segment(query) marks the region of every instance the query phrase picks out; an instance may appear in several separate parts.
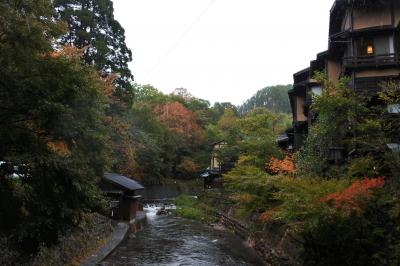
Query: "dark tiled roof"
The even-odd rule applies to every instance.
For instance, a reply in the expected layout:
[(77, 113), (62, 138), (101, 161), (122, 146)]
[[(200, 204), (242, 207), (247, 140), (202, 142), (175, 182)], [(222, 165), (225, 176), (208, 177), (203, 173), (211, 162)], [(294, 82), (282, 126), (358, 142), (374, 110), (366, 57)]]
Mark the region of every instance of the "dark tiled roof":
[(106, 173), (104, 177), (105, 179), (106, 180), (110, 182), (120, 186), (128, 190), (133, 190), (131, 191), (144, 189), (144, 187), (136, 181), (133, 180), (127, 177), (114, 173)]

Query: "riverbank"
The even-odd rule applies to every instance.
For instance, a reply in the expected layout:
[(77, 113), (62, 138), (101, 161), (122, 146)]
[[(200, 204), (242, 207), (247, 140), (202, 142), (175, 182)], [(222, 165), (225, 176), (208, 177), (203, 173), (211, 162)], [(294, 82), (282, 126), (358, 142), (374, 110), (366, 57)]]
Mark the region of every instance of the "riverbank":
[[(156, 215), (157, 211), (162, 205), (158, 206), (151, 205), (144, 208), (147, 213), (148, 223), (141, 231), (124, 240), (109, 257), (99, 264), (107, 266), (118, 265), (220, 265), (229, 266), (234, 265), (253, 266), (262, 264), (252, 249), (246, 245), (242, 239), (227, 230), (217, 230), (209, 227), (205, 224), (192, 219), (187, 219), (173, 214), (165, 215)], [(168, 213), (173, 210), (173, 206), (167, 207)]]
[(10, 247), (4, 246), (6, 247), (1, 246), (2, 250), (1, 252), (8, 255), (7, 257), (3, 256), (0, 260), (0, 264), (5, 266), (12, 265), (46, 266), (61, 265), (67, 265), (78, 266), (94, 253), (109, 240), (116, 225), (110, 219), (95, 213), (86, 213), (78, 226), (72, 227), (66, 231), (64, 235), (60, 237), (58, 243), (50, 248), (42, 246), (39, 250), (33, 257), (27, 257), (14, 251), (7, 249)]
[(116, 226), (116, 224), (108, 218), (96, 213), (91, 214), (85, 214), (84, 220), (80, 223), (78, 227), (71, 229), (65, 236), (61, 238), (59, 244), (49, 249), (44, 247), (39, 252), (33, 261), (32, 265), (42, 266), (61, 265), (79, 265), (106, 243), (109, 241)]
[(101, 261), (111, 254), (114, 250), (127, 236), (129, 232), (129, 227), (127, 223), (119, 222), (113, 231), (112, 235), (107, 242), (92, 255), (85, 260), (81, 265), (82, 266), (94, 266), (98, 265)]
[(234, 202), (230, 200), (228, 195), (219, 191), (205, 191), (197, 197), (193, 197), (184, 195), (177, 199), (177, 214), (183, 217), (197, 220), (212, 227), (217, 230), (227, 230), (235, 234), (241, 238), (253, 249), (266, 265), (280, 266), (285, 265), (301, 265), (300, 251), (301, 247), (296, 237), (296, 228), (293, 226), (290, 227), (286, 225), (269, 223), (262, 226), (259, 222), (258, 217), (259, 213), (249, 213), (246, 215), (240, 214), (240, 210)]

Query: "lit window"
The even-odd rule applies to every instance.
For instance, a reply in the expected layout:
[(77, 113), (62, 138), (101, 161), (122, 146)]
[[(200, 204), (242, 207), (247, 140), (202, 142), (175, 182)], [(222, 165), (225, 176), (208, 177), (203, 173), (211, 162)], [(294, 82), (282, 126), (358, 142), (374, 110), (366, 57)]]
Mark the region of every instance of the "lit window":
[(370, 55), (374, 54), (374, 49), (373, 45), (368, 45), (367, 48), (367, 54)]

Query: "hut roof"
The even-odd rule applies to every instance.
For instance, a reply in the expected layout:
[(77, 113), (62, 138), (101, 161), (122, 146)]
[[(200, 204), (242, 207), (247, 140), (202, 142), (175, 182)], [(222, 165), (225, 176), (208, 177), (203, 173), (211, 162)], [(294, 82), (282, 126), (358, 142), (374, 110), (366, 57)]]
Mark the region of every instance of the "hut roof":
[(112, 183), (117, 185), (123, 188), (124, 189), (133, 191), (138, 190), (144, 189), (144, 188), (141, 184), (136, 181), (131, 179), (131, 178), (126, 177), (119, 174), (113, 173), (106, 173), (104, 177), (105, 180)]

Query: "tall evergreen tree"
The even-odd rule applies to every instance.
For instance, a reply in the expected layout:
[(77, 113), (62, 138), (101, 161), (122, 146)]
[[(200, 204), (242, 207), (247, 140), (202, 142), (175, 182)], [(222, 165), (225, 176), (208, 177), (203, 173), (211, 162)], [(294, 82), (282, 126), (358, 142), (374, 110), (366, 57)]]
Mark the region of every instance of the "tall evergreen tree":
[(132, 60), (132, 54), (130, 49), (126, 46), (125, 39), (125, 31), (118, 21), (114, 17), (113, 1), (109, 0), (54, 0), (54, 6), (57, 13), (56, 19), (68, 22), (68, 33), (63, 36), (60, 40), (60, 44), (65, 45), (73, 45), (79, 48), (88, 47), (84, 56), (86, 63), (93, 65), (99, 70), (105, 73), (117, 73), (121, 76), (115, 81), (119, 92), (131, 92), (132, 88), (130, 83), (134, 79), (128, 67), (128, 63)]

